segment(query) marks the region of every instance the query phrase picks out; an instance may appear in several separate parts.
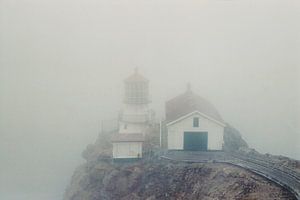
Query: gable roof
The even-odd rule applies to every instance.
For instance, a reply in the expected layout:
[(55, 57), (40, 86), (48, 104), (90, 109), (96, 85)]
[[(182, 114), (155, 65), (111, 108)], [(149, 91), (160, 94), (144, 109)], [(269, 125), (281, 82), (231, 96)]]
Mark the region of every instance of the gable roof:
[(177, 119), (169, 122), (167, 122), (166, 126), (169, 126), (176, 123), (189, 117), (195, 114), (198, 114), (209, 120), (214, 122), (224, 127), (226, 127), (226, 126), (225, 122), (221, 122), (214, 119), (198, 111), (194, 111)]
[(187, 90), (186, 92), (166, 102), (165, 108), (166, 110), (166, 119), (167, 123), (169, 123), (189, 114), (194, 112), (197, 111), (201, 114), (222, 124), (226, 124), (216, 109), (213, 105), (203, 98), (195, 94), (190, 90)]
[(143, 134), (139, 133), (134, 133), (122, 134), (124, 133), (120, 134), (119, 133), (117, 134), (112, 135), (111, 140), (113, 142), (143, 142), (145, 140)]

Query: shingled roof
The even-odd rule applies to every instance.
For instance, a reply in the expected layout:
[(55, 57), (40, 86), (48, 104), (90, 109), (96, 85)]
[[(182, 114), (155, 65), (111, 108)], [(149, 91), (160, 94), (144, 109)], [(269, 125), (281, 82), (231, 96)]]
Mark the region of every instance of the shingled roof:
[(186, 92), (166, 102), (166, 119), (167, 123), (175, 120), (186, 115), (195, 111), (197, 111), (204, 114), (213, 119), (219, 122), (224, 123), (224, 122), (220, 115), (214, 106), (206, 100), (199, 96), (195, 94), (189, 89)]
[(145, 140), (143, 134), (139, 133), (131, 133), (125, 134), (121, 133), (123, 134), (116, 134), (112, 135), (111, 140), (113, 142), (143, 142)]

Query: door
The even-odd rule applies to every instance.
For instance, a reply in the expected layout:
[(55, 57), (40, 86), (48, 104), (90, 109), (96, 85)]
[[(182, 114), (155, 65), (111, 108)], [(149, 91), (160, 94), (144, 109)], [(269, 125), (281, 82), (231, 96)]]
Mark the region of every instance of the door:
[(207, 151), (208, 145), (208, 133), (206, 132), (184, 132), (184, 150), (197, 151)]

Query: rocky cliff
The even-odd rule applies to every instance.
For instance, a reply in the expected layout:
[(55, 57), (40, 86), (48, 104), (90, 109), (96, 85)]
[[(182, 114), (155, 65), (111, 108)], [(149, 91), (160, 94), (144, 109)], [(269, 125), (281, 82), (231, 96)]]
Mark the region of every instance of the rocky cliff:
[(243, 169), (224, 164), (209, 163), (203, 164), (192, 164), (172, 163), (164, 161), (157, 161), (153, 162), (140, 162), (132, 164), (114, 164), (103, 162), (88, 163), (78, 168), (74, 174), (72, 180), (70, 187), (66, 190), (65, 200), (97, 200), (120, 199), (124, 200), (145, 199), (151, 200), (154, 199), (293, 199), (292, 195), (282, 188), (270, 182), (263, 178)]
[[(162, 160), (157, 155), (146, 156), (143, 160), (132, 163), (113, 163), (110, 158), (111, 150), (111, 146), (109, 142), (109, 137), (110, 133), (102, 133), (99, 137), (95, 144), (88, 146), (82, 156), (88, 161), (76, 169), (71, 182), (65, 193), (64, 200), (132, 200), (145, 199), (149, 200), (160, 199), (294, 199), (293, 195), (281, 187), (255, 174), (241, 168), (226, 164), (216, 163), (204, 163), (200, 164), (180, 163)], [(224, 135), (224, 148), (228, 151), (240, 152), (252, 154), (258, 153), (250, 149), (237, 130), (229, 126)], [(149, 132), (147, 144), (148, 148), (157, 149), (157, 138), (151, 136), (157, 127), (153, 127)], [(270, 158), (270, 155), (262, 155)], [(298, 164), (292, 163), (297, 166)]]

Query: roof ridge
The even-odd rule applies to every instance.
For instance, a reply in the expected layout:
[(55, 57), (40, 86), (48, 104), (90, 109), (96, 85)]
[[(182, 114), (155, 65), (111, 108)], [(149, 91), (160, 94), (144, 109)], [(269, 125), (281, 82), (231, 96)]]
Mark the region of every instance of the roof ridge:
[(213, 104), (206, 99), (197, 94), (196, 94), (192, 92), (185, 92), (171, 99), (166, 102), (166, 118), (168, 121), (172, 121), (177, 119), (179, 117), (194, 111), (197, 110), (218, 121), (223, 122), (225, 122), (224, 121), (219, 113)]

